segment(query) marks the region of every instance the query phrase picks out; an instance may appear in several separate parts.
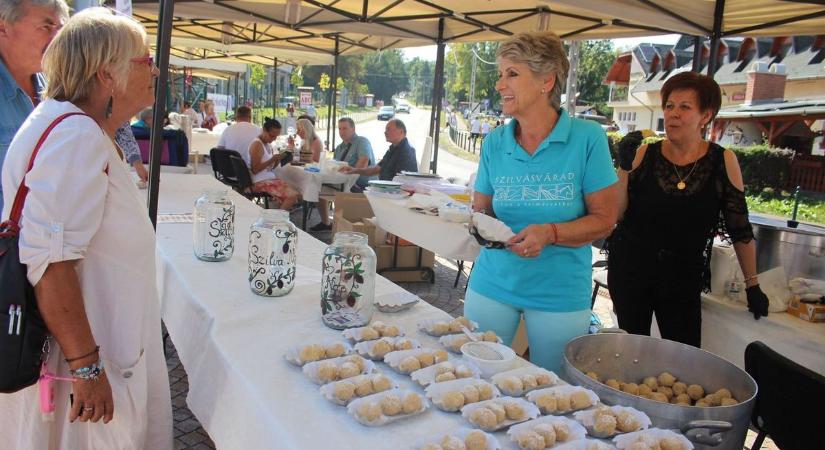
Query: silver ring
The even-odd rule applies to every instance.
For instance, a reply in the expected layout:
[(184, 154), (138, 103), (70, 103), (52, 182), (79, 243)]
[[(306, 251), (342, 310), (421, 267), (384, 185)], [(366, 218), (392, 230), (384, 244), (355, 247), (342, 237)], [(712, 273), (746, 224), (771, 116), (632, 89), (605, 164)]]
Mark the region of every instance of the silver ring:
[(93, 407), (83, 407), (83, 412), (89, 412), (94, 411), (95, 408)]

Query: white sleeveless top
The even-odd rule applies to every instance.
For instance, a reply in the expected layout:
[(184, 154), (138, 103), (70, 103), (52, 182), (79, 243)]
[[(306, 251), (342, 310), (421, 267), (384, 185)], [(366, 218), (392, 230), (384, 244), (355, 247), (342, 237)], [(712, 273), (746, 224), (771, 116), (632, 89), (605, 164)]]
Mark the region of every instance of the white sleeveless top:
[[(253, 183), (277, 178), (272, 168), (270, 167), (259, 172), (256, 174), (251, 172)], [(274, 153), (270, 145), (262, 142), (260, 138), (256, 138), (250, 145), (250, 148), (257, 142), (262, 144), (264, 150), (262, 160), (267, 160), (273, 157)], [(251, 155), (248, 148), (247, 151), (242, 155), (247, 165), (251, 169), (252, 168)]]

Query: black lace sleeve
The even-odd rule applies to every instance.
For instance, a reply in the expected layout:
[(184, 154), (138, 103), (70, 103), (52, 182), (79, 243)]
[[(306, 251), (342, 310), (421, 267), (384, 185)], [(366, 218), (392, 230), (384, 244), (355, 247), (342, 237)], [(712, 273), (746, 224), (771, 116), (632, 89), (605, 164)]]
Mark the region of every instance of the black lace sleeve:
[(732, 243), (740, 242), (747, 243), (751, 241), (754, 237), (752, 227), (749, 218), (748, 210), (744, 192), (740, 190), (730, 182), (726, 172), (723, 170), (721, 175), (722, 195), (721, 199), (722, 203), (721, 216), (722, 223), (720, 229), (726, 233)]

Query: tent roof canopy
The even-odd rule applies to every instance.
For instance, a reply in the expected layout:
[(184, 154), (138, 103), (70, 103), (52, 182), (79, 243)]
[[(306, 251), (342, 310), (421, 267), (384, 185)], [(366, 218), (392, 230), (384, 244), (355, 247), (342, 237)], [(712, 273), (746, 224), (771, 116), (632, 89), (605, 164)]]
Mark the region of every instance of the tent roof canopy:
[[(565, 39), (583, 40), (677, 33), (706, 36), (712, 33), (716, 0), (587, 0), (509, 0), (505, 2), (454, 0), (302, 0), (297, 23), (286, 22), (287, 0), (176, 0), (172, 38), (186, 38), (212, 43), (210, 48), (250, 54), (268, 52), (265, 56), (274, 56), (287, 50), (334, 55), (336, 35), (340, 41), (339, 54), (345, 55), (386, 49), (430, 45), (439, 41), (439, 20), (444, 19), (443, 42), (472, 42), (504, 39), (516, 33), (542, 28), (554, 31)], [(811, 0), (724, 0), (721, 35), (784, 35), (817, 34), (825, 27), (825, 6)], [(133, 0), (134, 13), (152, 34), (157, 30), (157, 0)], [(295, 63), (329, 64), (331, 59), (323, 63), (295, 56)]]

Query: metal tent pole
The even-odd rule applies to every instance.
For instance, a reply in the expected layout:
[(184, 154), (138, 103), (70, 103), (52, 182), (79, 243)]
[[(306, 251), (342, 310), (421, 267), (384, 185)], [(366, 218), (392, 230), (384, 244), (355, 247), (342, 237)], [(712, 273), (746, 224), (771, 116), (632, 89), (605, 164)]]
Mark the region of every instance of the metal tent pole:
[(166, 110), (166, 101), (170, 45), (174, 6), (174, 0), (161, 0), (159, 6), (159, 30), (156, 43), (156, 61), (159, 71), (159, 75), (156, 79), (155, 88), (155, 102), (153, 112), (153, 126), (151, 131), (150, 144), (151, 151), (150, 158), (148, 205), (150, 219), (155, 229), (157, 222), (157, 209), (161, 155), (163, 140), (163, 121)]
[(339, 36), (335, 35), (335, 46), (334, 63), (332, 73), (332, 85), (331, 89), (332, 93), (331, 95), (332, 103), (332, 113), (329, 119), (328, 132), (328, 137), (329, 149), (331, 150), (335, 148), (336, 135), (335, 131), (337, 123), (336, 119), (337, 113), (337, 85), (339, 56)]
[(717, 67), (718, 49), (721, 36), (721, 32), (723, 17), (725, 6), (725, 0), (716, 0), (714, 15), (714, 22), (711, 40), (710, 54), (707, 71), (708, 76), (713, 78)]
[(581, 41), (571, 41), (569, 47), (569, 70), (567, 78), (566, 91), (566, 108), (568, 113), (571, 117), (575, 117), (576, 109), (577, 82), (580, 48)]
[(693, 41), (693, 51), (692, 72), (700, 72), (701, 68), (701, 55), (702, 51), (701, 39), (699, 36), (694, 36)]
[(445, 48), (445, 42), (443, 38), (444, 30), (444, 18), (440, 18), (438, 28), (439, 31), (437, 45), (437, 54), (435, 72), (435, 76), (432, 99), (433, 103), (429, 133), (433, 138), (433, 144), (432, 159), (430, 165), (431, 172), (437, 173), (437, 163), (439, 146), (440, 130), (439, 122), (442, 105), (442, 95), (444, 91), (444, 70)]
[(273, 109), (272, 118), (277, 118), (278, 94), (277, 90), (278, 78), (278, 59), (276, 56), (273, 60), (273, 67), (272, 90), (272, 97)]

